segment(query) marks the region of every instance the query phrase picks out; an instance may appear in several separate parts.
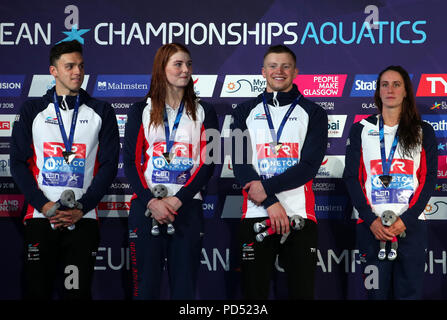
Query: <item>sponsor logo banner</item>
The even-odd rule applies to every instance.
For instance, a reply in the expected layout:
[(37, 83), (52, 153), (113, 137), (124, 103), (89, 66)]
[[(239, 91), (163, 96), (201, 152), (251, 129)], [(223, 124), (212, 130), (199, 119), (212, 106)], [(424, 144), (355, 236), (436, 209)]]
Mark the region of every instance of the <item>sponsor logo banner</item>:
[(266, 81), (262, 75), (226, 75), (221, 92), (220, 97), (255, 97), (262, 93), (266, 86)]
[(447, 220), (447, 197), (431, 197), (423, 213), (426, 219), (431, 220)]
[(23, 86), (24, 85), (25, 75), (0, 75), (0, 97), (18, 97), (21, 95)]
[(347, 74), (309, 75), (299, 75), (295, 78), (294, 82), (298, 87), (300, 91), (304, 96), (309, 97), (341, 97), (342, 95), (345, 84), (347, 78)]
[(8, 154), (0, 154), (0, 177), (11, 177), (10, 166), (10, 155)]
[(19, 194), (0, 194), (0, 217), (20, 217), (23, 209), (24, 203), (24, 196)]
[(378, 75), (376, 74), (356, 74), (355, 77), (351, 91), (350, 96), (353, 97), (373, 97), (376, 89), (376, 84)]
[(150, 85), (151, 76), (147, 75), (98, 75), (95, 85), (93, 93), (93, 97), (144, 97), (148, 93)]
[(194, 89), (197, 96), (202, 97), (212, 97), (217, 79), (217, 75), (193, 75), (192, 77), (194, 84)]
[(328, 137), (331, 138), (338, 138), (342, 137), (346, 121), (347, 115), (328, 115)]
[(128, 217), (129, 212), (130, 208), (131, 200), (132, 195), (105, 195), (101, 200), (98, 205), (98, 217)]
[(13, 124), (16, 119), (17, 115), (13, 114), (0, 114), (0, 137), (10, 137), (12, 133)]
[(335, 156), (327, 155), (324, 158), (316, 176), (316, 178), (342, 178), (343, 173), (345, 164), (345, 156), (341, 156), (333, 155)]
[[(354, 80), (350, 95), (352, 97), (373, 97), (376, 89), (377, 84), (377, 80), (378, 74), (356, 74)], [(413, 74), (409, 74), (411, 80), (413, 78)]]
[(440, 179), (447, 179), (447, 155), (439, 155), (438, 158), (438, 169), (437, 178)]
[(420, 80), (416, 95), (416, 96), (427, 97), (431, 97), (435, 96), (439, 97), (443, 96), (447, 96), (447, 74), (422, 74)]
[(439, 114), (435, 115), (428, 115), (424, 114), (422, 115), (421, 116), (423, 121), (424, 121), (430, 124), (433, 128), (435, 132), (436, 137), (447, 137), (447, 115), (443, 114), (443, 115)]

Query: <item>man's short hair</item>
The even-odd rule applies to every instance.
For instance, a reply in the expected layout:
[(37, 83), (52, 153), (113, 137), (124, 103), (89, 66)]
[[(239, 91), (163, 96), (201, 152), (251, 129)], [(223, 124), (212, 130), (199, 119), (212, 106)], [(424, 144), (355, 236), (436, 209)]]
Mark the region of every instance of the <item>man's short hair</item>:
[(287, 53), (291, 55), (296, 65), (296, 57), (295, 53), (286, 46), (284, 45), (273, 45), (275, 46), (270, 46), (266, 53), (264, 55), (264, 60), (268, 54), (273, 53)]
[(82, 45), (76, 40), (71, 40), (73, 41), (62, 42), (52, 47), (50, 51), (50, 57), (49, 55), (50, 65), (51, 65), (55, 66), (56, 62), (61, 56), (62, 55), (67, 53), (78, 52), (82, 55)]

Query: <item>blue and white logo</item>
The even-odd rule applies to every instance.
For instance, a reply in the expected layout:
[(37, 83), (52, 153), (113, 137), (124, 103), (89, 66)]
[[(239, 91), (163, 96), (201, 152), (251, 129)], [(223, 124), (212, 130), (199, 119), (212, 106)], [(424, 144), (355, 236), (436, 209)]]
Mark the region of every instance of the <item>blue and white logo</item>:
[(98, 75), (98, 76), (93, 93), (93, 97), (144, 97), (149, 90), (151, 77), (150, 75)]
[[(356, 74), (354, 80), (350, 95), (352, 97), (373, 97), (377, 86), (377, 82), (378, 74)], [(410, 79), (413, 79), (413, 74), (409, 74)]]
[(432, 115), (428, 115), (425, 114), (421, 115), (422, 120), (430, 124), (433, 128), (435, 132), (436, 137), (447, 137), (447, 115), (442, 114)]
[(373, 97), (376, 89), (376, 84), (378, 75), (376, 74), (357, 74), (355, 77), (352, 88), (350, 96), (355, 97)]

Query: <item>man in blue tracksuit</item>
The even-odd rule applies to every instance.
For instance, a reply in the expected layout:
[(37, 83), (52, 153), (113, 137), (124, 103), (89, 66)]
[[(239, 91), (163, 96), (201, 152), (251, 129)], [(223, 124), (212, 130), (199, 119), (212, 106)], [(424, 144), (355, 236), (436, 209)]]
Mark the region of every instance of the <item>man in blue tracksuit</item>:
[[(234, 110), (232, 127), (233, 137), (233, 149), (232, 160), (235, 177), (243, 188), (244, 201), (240, 231), (240, 241), (243, 296), (247, 299), (268, 299), (269, 287), (275, 261), (278, 253), (287, 274), (289, 297), (293, 299), (314, 299), (314, 277), (316, 265), (317, 233), (317, 220), (315, 214), (315, 202), (312, 187), (312, 181), (319, 169), (327, 147), (327, 114), (321, 107), (303, 97), (293, 82), (298, 73), (295, 54), (285, 45), (271, 46), (264, 57), (262, 73), (267, 83), (266, 91), (256, 98), (241, 104)], [(261, 242), (256, 241), (253, 224), (269, 218), (273, 234), (267, 237)], [(305, 220), (304, 228), (300, 230), (291, 230), (288, 219), (294, 216)], [(285, 242), (281, 245), (281, 236), (290, 232)], [(244, 133), (248, 139), (239, 140)]]
[[(110, 104), (91, 98), (81, 87), (84, 77), (84, 64), (81, 45), (76, 41), (59, 43), (50, 50), (50, 73), (54, 76), (56, 85), (41, 98), (26, 101), (22, 107), (13, 128), (11, 143), (11, 174), (29, 204), (24, 218), (25, 228), (25, 297), (32, 299), (48, 299), (52, 297), (53, 283), (57, 264), (61, 261), (65, 272), (73, 275), (73, 282), (70, 286), (65, 285), (62, 296), (68, 299), (91, 299), (91, 284), (96, 253), (99, 242), (98, 217), (96, 207), (116, 175), (119, 151), (119, 137), (115, 113)], [(60, 208), (53, 217), (47, 219), (46, 215), (64, 191), (69, 189), (73, 191), (78, 202), (82, 205), (82, 209)]]

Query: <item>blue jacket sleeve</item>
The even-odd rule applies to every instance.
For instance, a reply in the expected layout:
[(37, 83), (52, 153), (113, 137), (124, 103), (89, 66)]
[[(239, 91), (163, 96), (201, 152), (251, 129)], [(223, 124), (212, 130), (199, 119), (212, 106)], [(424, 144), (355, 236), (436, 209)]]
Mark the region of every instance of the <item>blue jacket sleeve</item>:
[(119, 139), (119, 135), (115, 111), (109, 103), (104, 103), (101, 110), (102, 125), (98, 137), (98, 143), (97, 164), (96, 173), (90, 185), (83, 196), (78, 200), (83, 206), (83, 210), (84, 214), (95, 208), (101, 199), (106, 193), (108, 188), (116, 176), (117, 172), (119, 157), (120, 146)]
[(356, 123), (351, 127), (347, 143), (346, 149), (345, 166), (343, 174), (343, 179), (345, 183), (353, 205), (359, 213), (359, 218), (363, 220), (369, 226), (377, 217), (372, 210), (371, 206), (369, 204), (365, 194), (364, 186), (366, 177), (363, 177), (363, 170), (364, 166), (362, 154), (362, 149), (361, 134), (363, 127), (360, 123)]
[(327, 149), (328, 132), (327, 127), (328, 119), (326, 111), (320, 107), (312, 109), (313, 111), (309, 116), (309, 123), (305, 141), (302, 147), (299, 162), (295, 165), (289, 168), (281, 174), (262, 181), (262, 183), (267, 194), (270, 195), (302, 186), (315, 177), (320, 167)]
[(144, 133), (142, 122), (142, 115), (146, 102), (140, 102), (132, 105), (128, 112), (127, 122), (125, 127), (125, 131), (123, 151), (123, 164), (126, 177), (130, 183), (134, 192), (141, 201), (146, 205), (154, 197), (145, 180), (142, 165), (142, 158), (144, 154), (144, 147), (146, 143)]
[(14, 123), (11, 140), (10, 166), (11, 174), (14, 180), (30, 205), (40, 211), (45, 204), (50, 201), (38, 186), (36, 179), (30, 167), (33, 161), (34, 155), (32, 128), (33, 121), (37, 113), (39, 112), (38, 107), (40, 99), (35, 101), (28, 101), (23, 104), (19, 112), (18, 118)]
[(419, 216), (424, 210), (435, 188), (437, 177), (438, 159), (437, 142), (434, 131), (430, 124), (423, 122), (422, 125), (422, 132), (423, 136), (420, 168), (418, 172), (419, 187), (415, 191), (414, 195), (410, 201), (410, 207), (400, 216), (406, 227), (411, 229), (412, 225), (417, 222)]
[[(203, 122), (200, 146), (200, 164), (193, 175), (181, 189), (174, 195), (181, 200), (183, 204), (187, 203), (190, 200), (207, 184), (213, 173), (215, 165), (213, 161), (213, 147), (211, 150), (207, 150), (207, 146), (214, 145), (219, 145), (212, 139), (217, 138), (211, 134), (214, 132), (218, 132), (219, 127), (216, 113), (214, 109), (210, 104), (200, 101), (200, 103), (204, 109), (205, 113), (205, 117)], [(220, 139), (220, 135), (216, 137)]]

